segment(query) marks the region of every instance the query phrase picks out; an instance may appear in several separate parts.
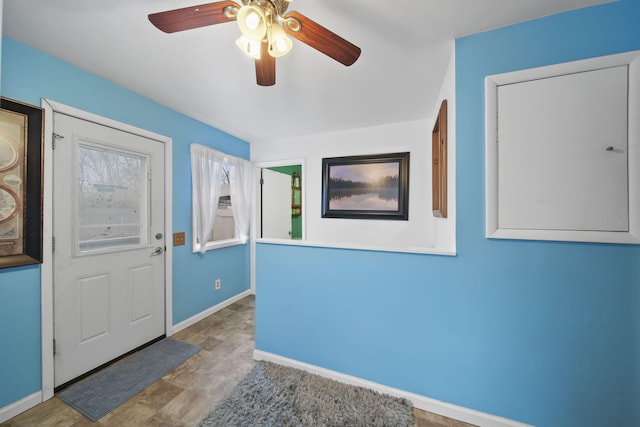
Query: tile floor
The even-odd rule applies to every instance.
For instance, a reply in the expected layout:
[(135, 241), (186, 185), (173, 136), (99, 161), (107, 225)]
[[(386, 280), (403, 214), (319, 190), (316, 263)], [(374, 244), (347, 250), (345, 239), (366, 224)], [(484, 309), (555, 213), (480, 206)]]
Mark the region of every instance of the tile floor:
[[(109, 414), (94, 423), (55, 397), (3, 423), (7, 427), (23, 427), (48, 426), (55, 427), (112, 426), (123, 427), (134, 426), (183, 427), (194, 427), (236, 383), (248, 373), (254, 363), (252, 356), (254, 348), (255, 297), (249, 296), (173, 335), (172, 338), (200, 346), (202, 350), (180, 366)], [(472, 427), (471, 425), (420, 410), (414, 409), (415, 427)]]

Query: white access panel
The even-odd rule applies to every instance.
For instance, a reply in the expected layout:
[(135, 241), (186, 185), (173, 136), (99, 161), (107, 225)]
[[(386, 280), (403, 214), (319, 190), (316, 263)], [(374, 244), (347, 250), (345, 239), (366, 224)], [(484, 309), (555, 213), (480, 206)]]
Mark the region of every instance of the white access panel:
[(607, 231), (629, 231), (628, 142), (628, 66), (625, 65), (501, 85), (497, 86), (497, 103), (498, 229)]

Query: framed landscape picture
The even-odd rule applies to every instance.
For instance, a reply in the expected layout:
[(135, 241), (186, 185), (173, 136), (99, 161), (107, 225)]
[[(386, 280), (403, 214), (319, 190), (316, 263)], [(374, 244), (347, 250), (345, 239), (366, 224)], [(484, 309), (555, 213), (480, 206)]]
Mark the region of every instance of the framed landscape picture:
[(42, 263), (42, 133), (44, 112), (41, 108), (0, 97), (0, 268)]
[(398, 153), (326, 158), (322, 159), (322, 217), (330, 218), (380, 219), (393, 220), (408, 220), (409, 152)]

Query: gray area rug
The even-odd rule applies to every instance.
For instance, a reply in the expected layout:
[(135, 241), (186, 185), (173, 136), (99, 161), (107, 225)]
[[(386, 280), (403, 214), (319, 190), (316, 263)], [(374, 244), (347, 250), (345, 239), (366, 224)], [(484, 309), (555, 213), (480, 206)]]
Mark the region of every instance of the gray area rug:
[(300, 370), (261, 361), (255, 365), (249, 373), (200, 423), (199, 427), (222, 426), (276, 426), (281, 427), (308, 426), (381, 426), (413, 426), (412, 404), (407, 400), (384, 395), (369, 389), (348, 385)]
[(96, 421), (128, 400), (181, 364), (199, 351), (199, 347), (183, 342), (165, 338), (117, 362), (93, 375), (70, 386), (56, 394), (59, 398), (80, 412), (92, 421)]

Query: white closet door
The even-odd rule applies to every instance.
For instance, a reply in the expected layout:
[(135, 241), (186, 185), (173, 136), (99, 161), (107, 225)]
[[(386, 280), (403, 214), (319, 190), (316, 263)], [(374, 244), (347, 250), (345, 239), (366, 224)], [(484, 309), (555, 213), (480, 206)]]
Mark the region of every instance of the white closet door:
[(503, 229), (625, 231), (629, 230), (628, 181), (628, 94), (628, 66), (608, 68), (498, 86), (498, 228)]

